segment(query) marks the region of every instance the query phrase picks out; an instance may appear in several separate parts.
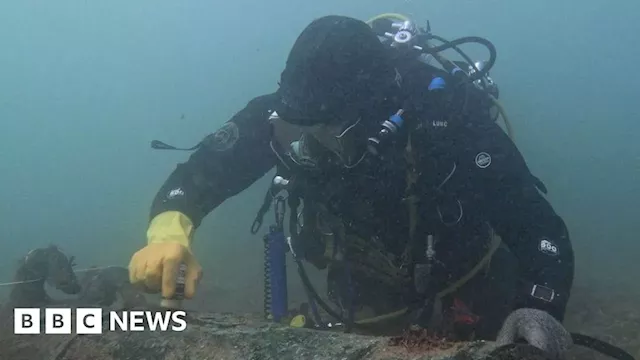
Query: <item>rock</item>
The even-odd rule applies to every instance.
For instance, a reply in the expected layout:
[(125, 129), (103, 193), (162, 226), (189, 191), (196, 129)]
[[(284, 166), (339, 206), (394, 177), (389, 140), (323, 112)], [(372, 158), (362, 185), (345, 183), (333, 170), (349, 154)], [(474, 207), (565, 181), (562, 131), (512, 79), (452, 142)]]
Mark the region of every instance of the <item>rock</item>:
[[(461, 343), (449, 343), (442, 341), (416, 344), (415, 340), (394, 339), (351, 334), (340, 332), (293, 328), (268, 322), (252, 315), (212, 314), (189, 314), (187, 330), (180, 332), (105, 332), (101, 335), (6, 335), (0, 339), (0, 360), (31, 360), (35, 359), (52, 360), (233, 360), (280, 360), (293, 359), (316, 360), (357, 360), (361, 359), (380, 360), (427, 360), (431, 359), (454, 360), (509, 359), (503, 356), (496, 357), (487, 355), (496, 348), (493, 343), (485, 342)], [(413, 340), (413, 347), (405, 346)]]

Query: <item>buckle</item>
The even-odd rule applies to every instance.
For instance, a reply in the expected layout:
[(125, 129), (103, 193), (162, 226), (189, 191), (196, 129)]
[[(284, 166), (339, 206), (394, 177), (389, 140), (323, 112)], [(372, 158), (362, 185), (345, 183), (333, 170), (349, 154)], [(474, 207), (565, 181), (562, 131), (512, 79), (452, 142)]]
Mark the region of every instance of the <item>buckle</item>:
[(546, 302), (552, 302), (554, 299), (556, 295), (555, 291), (553, 289), (540, 285), (534, 284), (531, 290), (531, 291), (530, 295), (535, 298), (538, 299), (542, 300)]

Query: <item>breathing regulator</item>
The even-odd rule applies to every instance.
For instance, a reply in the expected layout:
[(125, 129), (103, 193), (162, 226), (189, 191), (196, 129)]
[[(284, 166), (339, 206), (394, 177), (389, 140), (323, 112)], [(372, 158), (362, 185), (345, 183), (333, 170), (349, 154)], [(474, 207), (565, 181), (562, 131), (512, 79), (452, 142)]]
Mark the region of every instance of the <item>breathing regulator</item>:
[[(401, 14), (388, 13), (379, 15), (367, 21), (382, 43), (401, 52), (414, 56), (422, 62), (429, 65), (436, 62), (458, 82), (469, 82), (486, 93), (496, 106), (498, 113), (504, 120), (509, 136), (513, 138), (510, 124), (503, 108), (498, 101), (499, 92), (497, 85), (488, 73), (495, 63), (497, 53), (494, 45), (489, 41), (483, 38), (474, 36), (464, 37), (450, 41), (433, 34), (428, 21), (425, 28), (418, 27), (412, 20)], [(368, 139), (368, 151), (377, 157), (398, 132), (405, 122), (402, 115), (406, 109), (400, 109), (381, 123), (378, 133)], [(474, 61), (457, 46), (469, 43), (477, 43), (487, 48), (489, 52), (489, 59), (485, 61)], [(431, 82), (428, 88), (430, 92), (439, 92), (449, 85), (442, 77), (436, 77)], [(450, 49), (456, 51), (465, 61), (452, 61), (444, 57), (441, 53)], [(438, 41), (441, 45), (434, 45), (433, 41)]]

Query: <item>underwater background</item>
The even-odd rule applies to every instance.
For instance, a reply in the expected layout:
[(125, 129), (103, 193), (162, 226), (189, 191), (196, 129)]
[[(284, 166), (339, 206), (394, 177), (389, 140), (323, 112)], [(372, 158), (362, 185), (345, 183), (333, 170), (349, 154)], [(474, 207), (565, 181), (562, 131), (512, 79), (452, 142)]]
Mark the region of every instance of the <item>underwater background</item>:
[[(189, 153), (152, 150), (148, 145), (154, 138), (187, 148), (218, 128), (253, 97), (275, 90), (290, 47), (302, 29), (314, 18), (330, 14), (350, 15), (364, 20), (383, 12), (402, 12), (424, 26), (429, 19), (434, 33), (450, 39), (471, 34), (488, 38), (498, 49), (498, 60), (491, 74), (500, 87), (501, 97), (514, 127), (516, 143), (533, 171), (548, 186), (550, 201), (568, 224), (576, 256), (576, 284), (593, 288), (615, 288), (623, 292), (640, 292), (640, 222), (640, 118), (639, 23), (640, 2), (630, 0), (536, 1), (496, 0), (474, 1), (248, 1), (163, 1), (15, 0), (0, 3), (0, 282), (11, 281), (16, 262), (31, 249), (55, 243), (77, 258), (78, 267), (127, 265), (131, 254), (143, 246), (151, 198), (178, 162), (186, 160)], [(199, 292), (190, 306), (217, 311), (260, 311), (262, 300), (262, 235), (251, 236), (249, 229), (270, 180), (268, 175), (247, 191), (227, 201), (210, 215), (197, 232), (194, 249), (206, 272)], [(299, 281), (291, 273), (292, 298), (301, 298)], [(482, 48), (464, 47), (478, 61), (486, 56)], [(0, 286), (0, 299), (10, 290)]]

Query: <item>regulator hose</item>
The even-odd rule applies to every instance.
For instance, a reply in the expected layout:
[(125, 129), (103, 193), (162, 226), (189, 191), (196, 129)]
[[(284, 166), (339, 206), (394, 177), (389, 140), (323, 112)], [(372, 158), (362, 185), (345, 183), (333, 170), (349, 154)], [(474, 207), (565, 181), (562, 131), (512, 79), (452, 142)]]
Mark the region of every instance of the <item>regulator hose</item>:
[[(460, 45), (470, 43), (476, 43), (485, 46), (489, 52), (489, 59), (483, 69), (476, 69), (474, 73), (469, 76), (469, 81), (473, 82), (474, 81), (480, 79), (485, 76), (495, 63), (497, 56), (497, 51), (494, 45), (489, 40), (476, 36), (468, 36), (449, 41), (437, 36), (431, 35), (434, 39), (445, 42), (442, 45), (424, 48), (422, 51), (435, 56), (436, 55), (444, 50), (453, 49), (460, 53), (464, 53), (459, 49), (456, 48)], [(470, 60), (468, 56), (464, 55), (465, 61), (470, 61), (470, 65), (475, 67), (474, 63)]]
[(304, 266), (300, 259), (295, 260), (297, 266), (299, 275), (303, 284), (316, 303), (328, 314), (339, 322), (346, 323), (346, 320), (339, 314), (330, 307), (319, 295), (312, 284), (308, 277)]

